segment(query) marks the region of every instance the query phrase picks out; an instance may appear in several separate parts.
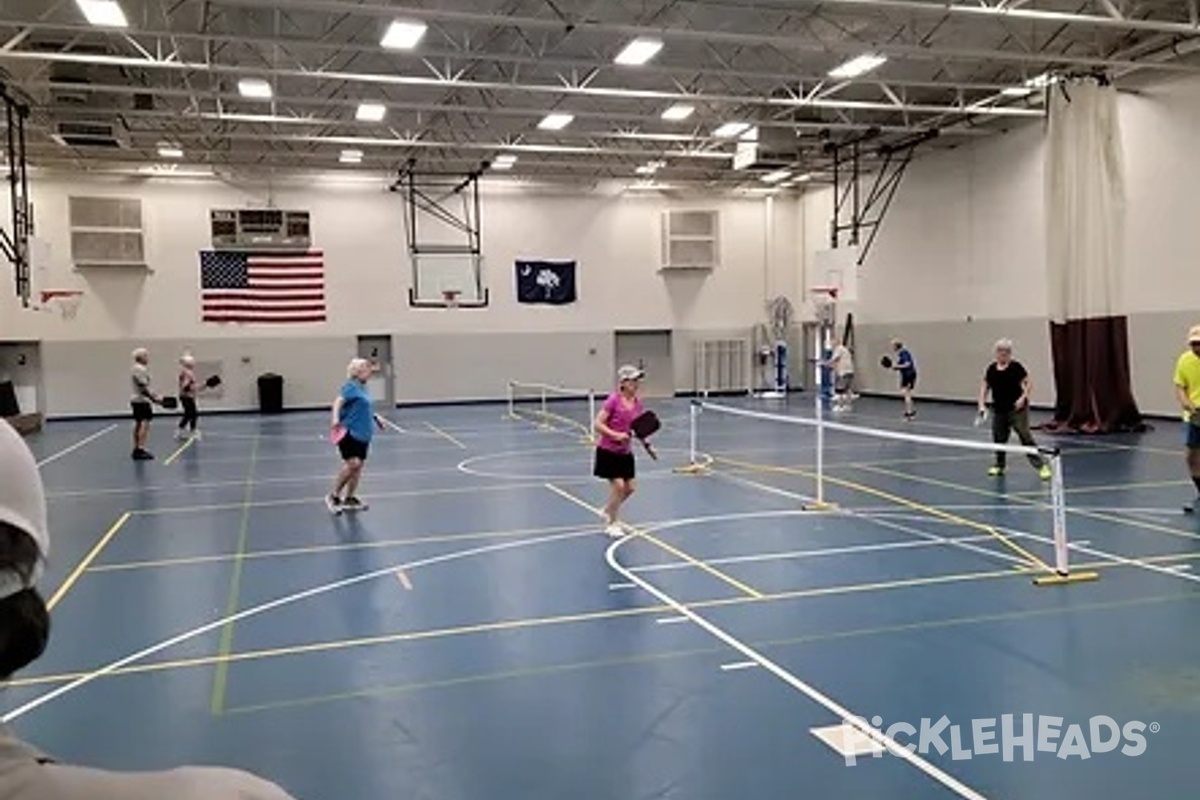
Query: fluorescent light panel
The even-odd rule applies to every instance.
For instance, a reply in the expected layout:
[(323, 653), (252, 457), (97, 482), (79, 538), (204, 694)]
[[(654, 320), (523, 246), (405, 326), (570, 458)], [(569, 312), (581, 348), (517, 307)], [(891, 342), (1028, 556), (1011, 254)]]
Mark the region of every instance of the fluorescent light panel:
[(787, 170), (779, 170), (761, 176), (761, 180), (766, 183), (777, 183), (791, 176), (791, 172)]
[(561, 130), (571, 123), (574, 119), (573, 115), (562, 113), (553, 113), (548, 115), (539, 123), (538, 127), (545, 130)]
[(380, 43), (383, 48), (402, 50), (411, 50), (418, 44), (425, 34), (427, 27), (425, 23), (417, 21), (406, 21), (398, 20), (391, 23)]
[(128, 22), (120, 5), (114, 0), (75, 0), (78, 6), (88, 22), (96, 27), (116, 27), (123, 28), (128, 27)]
[(342, 150), (339, 160), (342, 163), (361, 163), (363, 155), (362, 151), (358, 150)]
[(713, 135), (719, 138), (729, 138), (737, 136), (741, 134), (750, 128), (749, 123), (735, 122), (723, 124), (714, 131)]
[(163, 158), (170, 158), (177, 159), (183, 157), (183, 150), (178, 147), (166, 145), (158, 147), (158, 155)]
[(886, 57), (873, 54), (864, 54), (850, 60), (829, 72), (829, 76), (835, 78), (856, 78), (870, 72), (886, 62)]
[(654, 57), (663, 47), (662, 41), (650, 38), (639, 37), (631, 42), (615, 57), (614, 62), (621, 65), (634, 66), (644, 65)]
[(386, 113), (386, 108), (382, 104), (374, 103), (361, 103), (358, 107), (356, 113), (356, 119), (363, 121), (377, 122), (382, 120)]
[(270, 98), (272, 95), (272, 90), (270, 84), (261, 79), (243, 79), (238, 82), (238, 88), (241, 95), (245, 97), (256, 98)]
[(694, 111), (694, 106), (683, 104), (675, 104), (665, 110), (662, 114), (662, 119), (670, 121), (681, 121), (686, 119), (692, 115)]

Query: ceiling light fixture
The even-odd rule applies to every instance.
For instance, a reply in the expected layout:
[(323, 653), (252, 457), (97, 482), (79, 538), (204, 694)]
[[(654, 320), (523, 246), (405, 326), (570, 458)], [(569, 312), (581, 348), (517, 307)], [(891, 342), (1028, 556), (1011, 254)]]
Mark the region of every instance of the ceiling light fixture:
[(339, 160), (342, 163), (350, 163), (354, 164), (361, 163), (363, 156), (362, 150), (343, 150), (340, 155)]
[(75, 0), (78, 6), (88, 22), (96, 27), (113, 27), (124, 28), (128, 27), (128, 22), (120, 5), (114, 0)]
[(665, 110), (662, 114), (662, 119), (670, 121), (681, 121), (690, 117), (694, 111), (694, 106), (685, 104), (675, 104)]
[(574, 119), (573, 115), (562, 113), (553, 113), (546, 116), (538, 125), (539, 128), (545, 130), (561, 130), (571, 123)]
[(164, 145), (160, 145), (158, 148), (159, 157), (177, 159), (182, 158), (184, 154), (182, 149), (176, 146)]
[(241, 79), (238, 83), (238, 89), (240, 94), (245, 97), (252, 98), (271, 98), (273, 93), (271, 86), (267, 81), (260, 79)]
[(850, 60), (835, 68), (828, 73), (830, 77), (846, 79), (856, 78), (874, 70), (887, 61), (886, 57), (873, 54), (864, 54)]
[(410, 50), (416, 47), (425, 34), (427, 27), (425, 23), (417, 21), (402, 21), (398, 20), (391, 23), (380, 42), (381, 46), (388, 49), (401, 50)]
[(630, 66), (640, 66), (645, 64), (653, 58), (663, 47), (663, 42), (657, 39), (647, 38), (637, 38), (628, 44), (614, 59), (615, 64)]
[(720, 138), (731, 138), (739, 135), (745, 132), (751, 127), (748, 123), (738, 122), (731, 122), (718, 127), (713, 133), (714, 136)]
[(386, 106), (376, 103), (361, 103), (358, 107), (356, 113), (356, 119), (360, 121), (378, 122), (382, 120), (386, 113)]

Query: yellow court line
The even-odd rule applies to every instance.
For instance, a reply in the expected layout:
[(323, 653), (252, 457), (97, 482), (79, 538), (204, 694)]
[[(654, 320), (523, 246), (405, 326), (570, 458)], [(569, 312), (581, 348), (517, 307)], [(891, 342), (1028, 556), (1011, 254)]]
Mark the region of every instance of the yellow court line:
[[(229, 708), (227, 713), (234, 715), (289, 709), (363, 698), (531, 678), (612, 667), (664, 662), (727, 653), (727, 648), (713, 647), (645, 653), (616, 658), (562, 663), (477, 674), (439, 680), (373, 686), (350, 691), (308, 696)], [(781, 648), (892, 634), (955, 628), (981, 624), (1030, 620), (1081, 612), (1106, 611), (1152, 605), (1200, 600), (1200, 592), (1185, 593), (1081, 604), (1070, 607), (1045, 607), (1016, 611), (922, 620), (885, 626), (864, 627), (802, 635), (779, 639), (752, 640), (749, 644), (756, 648)]]
[[(358, 638), (327, 641), (258, 650), (131, 665), (108, 672), (102, 678), (211, 666), (222, 662), (237, 663), (345, 650), (363, 647), (433, 640), (458, 636), (518, 630), (661, 614), (673, 610), (669, 605), (655, 605), (529, 618), (521, 618), (417, 631), (409, 631)], [(740, 596), (697, 601), (687, 604), (692, 609), (739, 607), (743, 605), (801, 600), (817, 597), (835, 597), (868, 593), (952, 585), (958, 583), (1022, 578), (1020, 574), (1009, 569), (927, 576), (795, 590), (754, 597)], [(26, 687), (69, 682), (93, 674), (89, 671), (18, 677), (6, 683), (8, 687)], [(1139, 560), (1148, 563), (1200, 560), (1200, 552), (1145, 557)], [(1077, 569), (1126, 568), (1137, 566), (1127, 561), (1101, 560), (1078, 565)]]
[(169, 466), (185, 451), (195, 442), (195, 437), (190, 437), (169, 456), (164, 460), (163, 465), (164, 467)]
[(453, 444), (462, 449), (467, 449), (467, 446), (463, 442), (432, 423), (427, 421), (425, 424), (435, 433), (451, 442)]
[[(254, 477), (258, 462), (260, 440), (257, 436), (253, 443), (245, 484), (242, 511), (232, 575), (230, 581), (226, 611), (226, 616), (231, 616), (236, 613), (240, 598), (245, 552), (249, 535), (250, 502), (254, 486)], [(222, 661), (217, 666), (214, 676), (211, 698), (211, 712), (215, 715), (221, 714), (224, 709), (228, 675), (228, 667), (226, 662)], [(225, 655), (231, 651), (233, 645), (234, 623), (230, 620), (222, 628), (218, 652)]]
[(120, 529), (124, 526), (131, 516), (131, 512), (126, 511), (116, 520), (64, 581), (47, 602), (47, 608), (53, 610), (79, 579), (82, 575), (108, 545)]
[[(850, 480), (824, 475), (824, 480), (851, 490), (870, 495), (906, 507), (924, 514), (989, 534), (1027, 560), (1032, 567), (1038, 568), (1050, 573), (1055, 573), (1054, 569), (1045, 561), (1021, 546), (992, 526), (955, 514), (888, 492)], [(815, 479), (816, 475), (805, 470), (767, 465), (756, 465), (723, 458), (716, 458), (720, 462), (739, 466), (745, 469), (756, 469), (769, 472), (777, 472)]]
[[(1099, 512), (1091, 512), (1079, 507), (1067, 505), (1065, 509), (1066, 513), (1116, 524), (1142, 528), (1148, 530), (1165, 533), (1192, 540), (1200, 540), (1200, 534), (1133, 518), (1125, 518)], [(864, 471), (873, 472), (891, 477), (937, 486), (966, 493), (992, 497), (1000, 497), (996, 493), (961, 484), (873, 467), (863, 467)], [(1010, 499), (1027, 506), (1050, 508), (1043, 502), (1039, 502), (1012, 495), (1005, 495)]]
[[(659, 539), (648, 532), (626, 523), (622, 523), (623, 527), (634, 535), (642, 537), (669, 553), (731, 586), (749, 597), (758, 598), (765, 597), (761, 592), (719, 570), (702, 560), (698, 559)], [(551, 483), (545, 483), (546, 488), (562, 497), (602, 518), (604, 515), (603, 510), (590, 505), (585, 501)]]

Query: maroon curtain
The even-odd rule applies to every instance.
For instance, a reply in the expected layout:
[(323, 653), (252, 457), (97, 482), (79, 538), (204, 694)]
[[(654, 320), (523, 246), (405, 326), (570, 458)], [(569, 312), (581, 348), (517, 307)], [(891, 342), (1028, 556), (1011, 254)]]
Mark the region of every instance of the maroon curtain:
[(1123, 316), (1083, 319), (1050, 324), (1050, 332), (1056, 399), (1054, 420), (1041, 427), (1051, 431), (1101, 434), (1145, 430), (1146, 426), (1132, 392), (1127, 329), (1127, 319)]

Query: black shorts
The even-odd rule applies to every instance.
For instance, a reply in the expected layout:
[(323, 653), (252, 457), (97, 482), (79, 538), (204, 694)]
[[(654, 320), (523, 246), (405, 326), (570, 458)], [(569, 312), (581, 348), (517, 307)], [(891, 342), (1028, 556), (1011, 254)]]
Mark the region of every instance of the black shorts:
[(361, 461), (366, 461), (369, 448), (369, 443), (355, 438), (347, 433), (338, 443), (338, 448), (343, 460), (357, 459)]
[(630, 480), (635, 479), (635, 459), (632, 452), (624, 453), (619, 453), (603, 448), (598, 447), (595, 451), (593, 476), (607, 480), (621, 479)]
[(152, 403), (145, 401), (132, 401), (130, 403), (133, 415), (133, 419), (138, 422), (147, 421), (151, 421), (154, 415)]
[(900, 387), (903, 389), (914, 389), (917, 382), (917, 375), (914, 371), (910, 373), (900, 372)]

